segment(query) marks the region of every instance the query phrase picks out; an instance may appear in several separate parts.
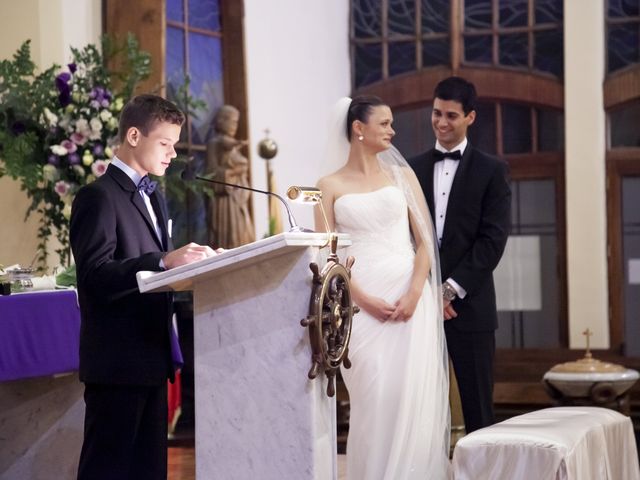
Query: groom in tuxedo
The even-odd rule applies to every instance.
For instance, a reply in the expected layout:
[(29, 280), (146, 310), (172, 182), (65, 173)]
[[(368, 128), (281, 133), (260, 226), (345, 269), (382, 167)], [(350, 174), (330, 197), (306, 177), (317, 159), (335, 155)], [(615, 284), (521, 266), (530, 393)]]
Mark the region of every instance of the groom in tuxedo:
[(448, 348), (458, 383), (467, 434), (493, 423), (493, 367), (497, 318), (495, 291), (492, 272), (496, 268), (504, 250), (509, 232), (511, 193), (506, 163), (473, 147), (467, 140), (467, 129), (475, 120), (476, 91), (474, 85), (460, 77), (449, 77), (436, 85), (431, 122), (437, 140), (435, 148), (409, 160), (418, 178), (424, 193), (435, 225), (441, 265), (445, 327)]
[(173, 380), (174, 374), (170, 342), (171, 336), (172, 296), (168, 293), (141, 294), (137, 288), (136, 272), (165, 270), (215, 255), (210, 247), (191, 244), (172, 251), (167, 212), (163, 198), (147, 174), (162, 175), (176, 154), (174, 147), (179, 138), (184, 115), (174, 104), (154, 95), (140, 95), (129, 101), (122, 111), (119, 124), (119, 149), (104, 174), (94, 182), (80, 189), (73, 203), (70, 225), (70, 239), (77, 269), (78, 293), (81, 312), (80, 355), (80, 380), (85, 383), (85, 415), (84, 438), (78, 472), (78, 479), (164, 479), (167, 471), (167, 378)]

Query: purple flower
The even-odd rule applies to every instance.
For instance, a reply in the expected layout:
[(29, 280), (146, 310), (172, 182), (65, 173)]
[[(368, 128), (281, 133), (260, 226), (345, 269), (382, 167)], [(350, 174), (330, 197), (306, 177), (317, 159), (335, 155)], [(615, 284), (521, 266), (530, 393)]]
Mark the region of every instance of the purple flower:
[(67, 72), (63, 72), (58, 75), (57, 75), (55, 79), (56, 85), (59, 89), (61, 85), (66, 85), (71, 79), (71, 74)]
[(92, 150), (94, 155), (97, 156), (102, 156), (104, 153), (104, 147), (100, 144), (95, 144)]
[(75, 165), (80, 164), (81, 159), (79, 155), (76, 153), (71, 153), (68, 157), (68, 163), (71, 165)]
[(74, 63), (69, 63), (67, 66), (69, 70), (72, 74), (76, 72), (77, 68), (76, 64)]
[(55, 165), (53, 166), (58, 166), (60, 162), (59, 156), (52, 154), (48, 156), (47, 160), (48, 164)]
[(66, 106), (70, 103), (71, 99), (71, 95), (70, 88), (68, 83), (71, 79), (71, 74), (67, 72), (61, 72), (55, 79), (55, 85), (59, 92), (59, 101), (62, 107)]
[(26, 127), (24, 123), (20, 121), (14, 121), (11, 126), (11, 130), (14, 135), (19, 135), (26, 132)]

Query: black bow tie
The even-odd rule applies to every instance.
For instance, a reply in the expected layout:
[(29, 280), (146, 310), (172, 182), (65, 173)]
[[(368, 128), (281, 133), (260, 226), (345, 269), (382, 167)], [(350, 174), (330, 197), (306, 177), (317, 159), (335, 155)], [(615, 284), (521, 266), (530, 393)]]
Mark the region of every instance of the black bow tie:
[(435, 162), (443, 160), (447, 158), (458, 161), (462, 159), (462, 154), (460, 150), (457, 150), (449, 152), (442, 152), (438, 150), (435, 150), (433, 155), (434, 155)]
[(157, 182), (156, 181), (152, 181), (149, 177), (145, 175), (140, 181), (137, 186), (137, 191), (142, 191), (148, 195), (151, 195), (155, 190), (157, 186)]

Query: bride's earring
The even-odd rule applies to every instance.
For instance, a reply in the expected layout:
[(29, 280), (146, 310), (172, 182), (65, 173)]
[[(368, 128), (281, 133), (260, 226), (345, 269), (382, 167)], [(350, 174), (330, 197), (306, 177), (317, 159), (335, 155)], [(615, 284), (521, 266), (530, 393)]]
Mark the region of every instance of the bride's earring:
[(363, 135), (359, 135), (358, 138), (359, 141), (363, 141), (364, 138)]

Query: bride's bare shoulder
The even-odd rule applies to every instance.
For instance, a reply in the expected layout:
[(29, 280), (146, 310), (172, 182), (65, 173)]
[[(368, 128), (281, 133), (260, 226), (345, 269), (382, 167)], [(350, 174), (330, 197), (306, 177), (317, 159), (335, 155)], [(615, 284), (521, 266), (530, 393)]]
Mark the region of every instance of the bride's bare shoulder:
[(323, 187), (327, 189), (334, 189), (341, 185), (344, 181), (343, 176), (340, 170), (338, 171), (323, 177), (319, 180), (317, 184), (318, 188), (323, 189)]

